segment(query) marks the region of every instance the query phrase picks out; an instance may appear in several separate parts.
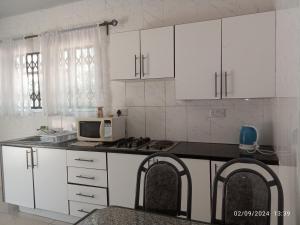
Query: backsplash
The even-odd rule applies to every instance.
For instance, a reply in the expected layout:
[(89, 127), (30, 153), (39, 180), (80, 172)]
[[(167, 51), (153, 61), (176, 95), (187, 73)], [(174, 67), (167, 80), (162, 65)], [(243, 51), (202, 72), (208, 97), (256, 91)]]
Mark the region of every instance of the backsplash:
[[(173, 78), (166, 80), (136, 81), (112, 81), (113, 109), (124, 108), (128, 108), (128, 121), (127, 119), (128, 136), (148, 136), (154, 139), (165, 139), (187, 141), (193, 141), (223, 143), (238, 143), (239, 139), (239, 129), (242, 124), (251, 124), (256, 126), (260, 130), (259, 144), (273, 144), (272, 123), (272, 99), (255, 99), (245, 100), (241, 99), (221, 100), (177, 101), (175, 97), (175, 82)], [(225, 117), (217, 117), (211, 116), (213, 110), (220, 109), (225, 110)]]

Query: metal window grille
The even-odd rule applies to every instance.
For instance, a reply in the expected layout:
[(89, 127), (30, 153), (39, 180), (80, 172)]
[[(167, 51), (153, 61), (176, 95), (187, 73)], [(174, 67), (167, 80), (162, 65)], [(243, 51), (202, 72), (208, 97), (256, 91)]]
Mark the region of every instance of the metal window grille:
[(39, 77), (40, 71), (40, 66), (39, 66), (41, 59), (40, 53), (38, 52), (33, 52), (35, 53), (30, 53), (26, 54), (26, 71), (28, 78), (28, 86), (30, 95), (31, 103), (31, 109), (41, 109), (42, 107), (41, 95), (40, 88), (40, 75)]

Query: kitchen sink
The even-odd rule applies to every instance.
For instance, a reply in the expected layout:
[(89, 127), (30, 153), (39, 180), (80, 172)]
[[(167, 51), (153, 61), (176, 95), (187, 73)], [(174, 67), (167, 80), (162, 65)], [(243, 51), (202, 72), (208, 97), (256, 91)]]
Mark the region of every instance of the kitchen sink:
[(29, 137), (22, 139), (21, 139), (17, 141), (26, 142), (42, 142), (41, 137), (42, 136), (31, 136), (33, 137)]

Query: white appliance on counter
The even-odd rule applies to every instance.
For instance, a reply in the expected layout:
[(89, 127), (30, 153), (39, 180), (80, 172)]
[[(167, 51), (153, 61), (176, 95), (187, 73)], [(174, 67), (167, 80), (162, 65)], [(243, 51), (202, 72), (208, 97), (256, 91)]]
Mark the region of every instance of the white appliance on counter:
[(77, 129), (77, 139), (80, 141), (84, 141), (107, 142), (113, 142), (125, 137), (125, 117), (107, 117), (105, 118), (82, 118), (78, 120)]

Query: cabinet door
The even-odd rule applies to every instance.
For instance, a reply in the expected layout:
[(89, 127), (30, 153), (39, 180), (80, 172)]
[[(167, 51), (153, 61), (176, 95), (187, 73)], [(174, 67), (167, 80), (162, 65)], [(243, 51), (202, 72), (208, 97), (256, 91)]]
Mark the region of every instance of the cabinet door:
[(109, 49), (110, 55), (110, 69), (111, 79), (115, 80), (118, 79), (139, 79), (140, 77), (140, 35), (139, 31), (131, 31), (133, 32), (128, 32), (112, 34), (110, 38), (110, 51)]
[(37, 148), (33, 150), (34, 172), (34, 179), (36, 208), (68, 214), (67, 185), (67, 178), (66, 155), (66, 150), (58, 149)]
[(107, 153), (108, 165), (108, 172), (109, 194), (109, 199), (110, 205), (114, 205), (132, 208), (134, 208), (136, 188), (137, 172), (139, 166), (146, 156), (142, 155), (125, 154), (111, 153)]
[(255, 14), (222, 19), (222, 46), (223, 84), (223, 98), (250, 98), (271, 97), (275, 97), (275, 12), (269, 12), (265, 13)]
[[(210, 222), (211, 218), (210, 190), (210, 164), (209, 160), (186, 159), (182, 159), (188, 168), (190, 172), (192, 179), (192, 219), (206, 222)], [(183, 184), (183, 189), (182, 200), (183, 208), (186, 208), (186, 190)]]
[(221, 20), (214, 20), (216, 21), (211, 21), (188, 24), (179, 25), (175, 27), (175, 71), (176, 95), (176, 99), (217, 99), (221, 98), (221, 44)]
[(4, 146), (2, 147), (3, 165), (3, 170), (5, 202), (12, 204), (32, 208), (34, 208), (33, 181), (32, 173), (31, 152), (31, 148), (25, 148)]
[(141, 62), (141, 73), (142, 79), (157, 78), (174, 77), (174, 26), (166, 27), (146, 30), (141, 30), (141, 53), (142, 57)]

